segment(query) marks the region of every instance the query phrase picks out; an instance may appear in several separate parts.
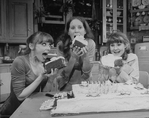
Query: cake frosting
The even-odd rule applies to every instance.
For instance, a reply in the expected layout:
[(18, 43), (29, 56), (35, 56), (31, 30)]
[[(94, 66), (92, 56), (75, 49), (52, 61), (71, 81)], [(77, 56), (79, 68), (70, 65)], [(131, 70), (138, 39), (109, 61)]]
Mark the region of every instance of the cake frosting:
[(77, 46), (82, 48), (83, 47), (88, 45), (88, 43), (83, 36), (76, 36), (73, 41), (74, 42), (72, 42), (74, 46)]

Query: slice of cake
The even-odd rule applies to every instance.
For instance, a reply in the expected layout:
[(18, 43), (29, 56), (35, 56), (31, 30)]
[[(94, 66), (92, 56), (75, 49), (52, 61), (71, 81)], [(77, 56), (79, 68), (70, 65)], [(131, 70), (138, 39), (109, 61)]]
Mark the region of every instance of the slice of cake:
[(56, 69), (54, 68), (60, 69), (66, 66), (64, 57), (60, 56), (59, 57), (55, 57), (51, 58), (51, 60), (45, 63), (45, 68), (47, 71), (47, 73), (50, 73), (51, 71), (51, 69)]
[(72, 44), (73, 42), (73, 46), (77, 46), (81, 48), (87, 46), (88, 44), (88, 43), (83, 36), (76, 36), (73, 41)]
[(120, 64), (121, 66), (122, 62), (123, 61), (114, 62), (117, 60), (122, 60), (122, 57), (114, 56), (113, 54), (109, 54), (107, 55), (102, 57), (101, 59), (101, 63), (105, 66), (111, 67), (115, 67), (116, 64)]

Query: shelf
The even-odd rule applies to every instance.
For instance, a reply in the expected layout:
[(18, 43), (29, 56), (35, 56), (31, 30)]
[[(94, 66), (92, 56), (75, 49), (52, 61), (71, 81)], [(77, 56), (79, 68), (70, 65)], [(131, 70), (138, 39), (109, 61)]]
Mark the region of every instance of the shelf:
[(55, 18), (62, 18), (62, 16), (54, 15), (47, 15), (44, 17)]
[(135, 13), (135, 12), (139, 12), (148, 11), (149, 13), (149, 8), (144, 8), (146, 9), (142, 9), (130, 10), (130, 12)]
[(46, 20), (46, 17), (42, 17), (42, 23), (49, 24), (65, 24), (65, 23), (64, 19), (63, 21), (49, 20)]
[(110, 25), (112, 28), (113, 24), (114, 23), (106, 23), (106, 25)]
[(117, 25), (119, 25), (123, 26), (123, 23), (117, 23)]
[(124, 9), (120, 8), (118, 8), (116, 9), (122, 11)]
[(130, 30), (138, 30), (140, 28), (138, 27), (130, 27)]

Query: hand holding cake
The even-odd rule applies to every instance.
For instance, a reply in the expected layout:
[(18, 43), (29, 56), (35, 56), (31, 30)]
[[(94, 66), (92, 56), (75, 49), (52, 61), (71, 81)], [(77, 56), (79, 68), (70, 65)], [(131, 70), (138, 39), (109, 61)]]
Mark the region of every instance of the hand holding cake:
[(80, 36), (75, 36), (75, 39), (74, 37), (72, 44), (73, 42), (73, 46), (76, 46), (82, 48), (88, 45), (88, 43), (83, 36), (79, 35)]
[(60, 56), (59, 57), (55, 57), (51, 58), (51, 61), (45, 63), (45, 68), (47, 71), (47, 73), (51, 73), (52, 71), (50, 70), (55, 69), (60, 69), (66, 66), (65, 64), (64, 57)]
[(73, 49), (75, 48), (76, 49), (78, 50), (78, 55), (81, 56), (86, 57), (86, 55), (88, 51), (88, 46), (87, 48), (88, 42), (89, 41), (85, 40), (84, 36), (80, 35), (78, 35), (76, 36), (75, 37), (73, 40), (72, 44), (74, 48)]

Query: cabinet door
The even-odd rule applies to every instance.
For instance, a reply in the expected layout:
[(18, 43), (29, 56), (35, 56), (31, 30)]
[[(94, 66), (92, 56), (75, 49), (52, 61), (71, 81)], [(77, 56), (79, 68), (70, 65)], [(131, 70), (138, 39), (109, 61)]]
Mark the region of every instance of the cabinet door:
[(0, 73), (0, 102), (2, 102), (6, 100), (10, 93), (10, 87), (11, 77), (11, 73), (10, 72), (8, 73)]
[(107, 33), (110, 33), (114, 31), (118, 31), (116, 30), (126, 33), (126, 0), (103, 0), (103, 20), (102, 18), (103, 22), (103, 43), (106, 43), (107, 41), (106, 37)]
[(4, 41), (5, 39), (6, 25), (6, 21), (5, 23), (6, 19), (6, 5), (4, 0), (0, 0), (0, 41)]
[(25, 42), (28, 37), (33, 33), (33, 0), (9, 0), (9, 14), (10, 30), (10, 36), (9, 40), (11, 40), (8, 42), (17, 42), (22, 43), (20, 42)]

